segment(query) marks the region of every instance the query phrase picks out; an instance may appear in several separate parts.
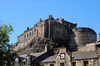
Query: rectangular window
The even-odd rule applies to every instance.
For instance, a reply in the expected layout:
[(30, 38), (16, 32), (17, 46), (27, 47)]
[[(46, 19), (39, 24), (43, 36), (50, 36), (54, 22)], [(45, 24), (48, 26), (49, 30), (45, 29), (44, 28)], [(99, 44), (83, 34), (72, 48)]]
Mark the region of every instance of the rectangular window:
[(28, 38), (28, 34), (27, 32), (27, 36)]
[(72, 62), (72, 66), (76, 66), (76, 62)]
[(89, 66), (88, 63), (88, 61), (84, 61), (84, 66)]
[(39, 66), (43, 66), (45, 65), (41, 65)]
[(65, 26), (62, 28), (65, 29)]
[(59, 29), (56, 30), (59, 32)]
[(26, 35), (24, 35), (24, 40), (26, 37)]
[(57, 24), (57, 27), (59, 27), (59, 24)]
[(64, 66), (64, 63), (60, 63), (60, 66)]
[(54, 64), (50, 64), (50, 66), (54, 66)]
[(52, 27), (50, 27), (50, 30), (52, 30)]
[(33, 32), (32, 30), (32, 34), (33, 36)]
[(30, 35), (31, 37), (31, 33), (30, 31)]

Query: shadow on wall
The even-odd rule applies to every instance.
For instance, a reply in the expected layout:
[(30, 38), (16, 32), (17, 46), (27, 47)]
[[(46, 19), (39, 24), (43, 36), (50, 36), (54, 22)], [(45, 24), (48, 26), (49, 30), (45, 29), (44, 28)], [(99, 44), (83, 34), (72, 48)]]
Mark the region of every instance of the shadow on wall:
[(70, 32), (69, 41), (69, 50), (72, 51), (77, 51), (78, 50), (78, 46), (75, 39), (76, 36), (74, 32), (72, 32), (71, 34)]

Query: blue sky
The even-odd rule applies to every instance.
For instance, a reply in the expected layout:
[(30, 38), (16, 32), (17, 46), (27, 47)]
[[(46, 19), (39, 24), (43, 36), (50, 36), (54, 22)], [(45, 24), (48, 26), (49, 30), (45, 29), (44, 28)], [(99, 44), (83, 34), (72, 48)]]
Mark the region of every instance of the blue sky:
[[(16, 43), (17, 41), (17, 36), (18, 36), (24, 32), (27, 28), (27, 27), (31, 27), (30, 28), (34, 26), (38, 21), (39, 23), (39, 19), (42, 18), (42, 20), (43, 20), (47, 19), (49, 14), (53, 16), (55, 19), (59, 17), (59, 18), (63, 17), (65, 19), (63, 20), (69, 21), (73, 23), (77, 22), (77, 27), (88, 27), (94, 29), (97, 34), (97, 40), (99, 39), (98, 35), (100, 32), (100, 0), (0, 0), (0, 21), (1, 19), (3, 23), (7, 24), (12, 23), (12, 25), (14, 29), (14, 33), (11, 35), (10, 36), (11, 40), (10, 38), (10, 43)], [(57, 17), (57, 12), (59, 12), (59, 14)]]

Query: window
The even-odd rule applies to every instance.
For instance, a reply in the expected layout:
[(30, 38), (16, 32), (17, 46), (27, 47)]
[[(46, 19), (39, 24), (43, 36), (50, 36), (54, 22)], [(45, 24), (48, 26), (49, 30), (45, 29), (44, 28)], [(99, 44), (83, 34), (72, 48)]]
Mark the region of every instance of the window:
[(76, 66), (76, 62), (72, 62), (72, 66)]
[(31, 37), (31, 33), (30, 31), (30, 35)]
[(64, 22), (64, 27), (66, 25)]
[(27, 36), (28, 38), (28, 34), (27, 32)]
[(50, 66), (54, 66), (54, 64), (50, 64)]
[(63, 30), (63, 34), (65, 34), (65, 30)]
[(59, 33), (59, 29), (57, 29), (57, 33)]
[(89, 66), (88, 63), (88, 61), (84, 61), (84, 66)]
[(57, 24), (57, 27), (59, 27), (59, 24)]
[(33, 32), (32, 30), (32, 34), (33, 36)]
[(24, 35), (24, 40), (26, 37), (26, 35)]
[(65, 26), (62, 28), (65, 29)]
[(68, 26), (70, 27), (70, 23)]
[(50, 25), (50, 30), (52, 30), (52, 25)]
[(57, 32), (59, 32), (59, 29), (57, 29)]
[(41, 65), (39, 66), (43, 66), (45, 65)]
[(71, 28), (67, 29), (70, 30), (70, 29)]
[(52, 30), (52, 27), (50, 27), (50, 30)]
[(60, 63), (60, 66), (64, 66), (64, 63)]

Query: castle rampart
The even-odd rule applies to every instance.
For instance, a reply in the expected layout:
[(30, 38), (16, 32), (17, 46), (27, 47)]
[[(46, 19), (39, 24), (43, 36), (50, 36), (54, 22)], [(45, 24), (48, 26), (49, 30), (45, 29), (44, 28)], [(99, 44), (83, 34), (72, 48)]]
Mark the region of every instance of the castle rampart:
[(69, 43), (70, 49), (74, 48), (72, 49), (76, 49), (75, 46), (78, 47), (79, 50), (82, 49), (80, 48), (87, 45), (85, 44), (92, 43), (96, 42), (96, 33), (94, 32), (95, 31), (89, 28), (73, 28), (71, 33), (70, 36), (70, 42)]

